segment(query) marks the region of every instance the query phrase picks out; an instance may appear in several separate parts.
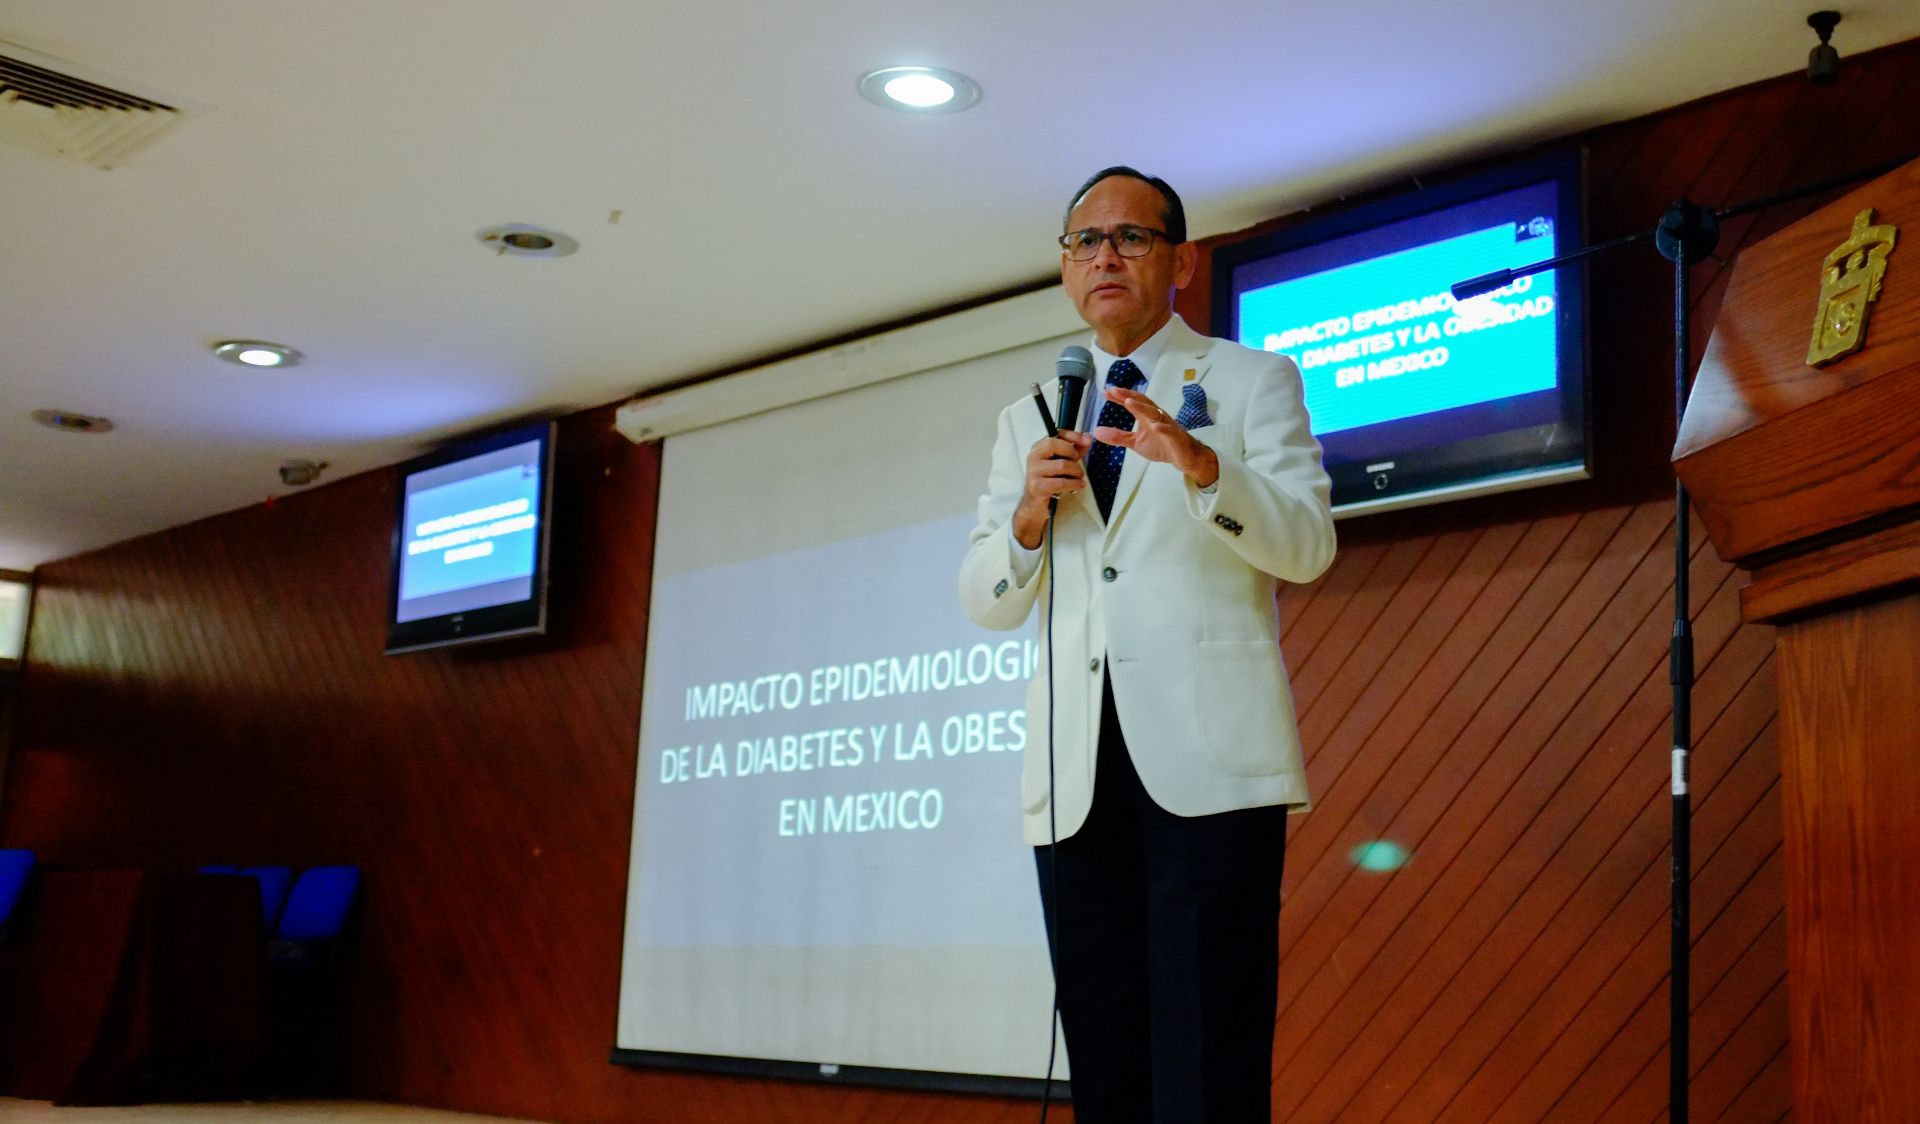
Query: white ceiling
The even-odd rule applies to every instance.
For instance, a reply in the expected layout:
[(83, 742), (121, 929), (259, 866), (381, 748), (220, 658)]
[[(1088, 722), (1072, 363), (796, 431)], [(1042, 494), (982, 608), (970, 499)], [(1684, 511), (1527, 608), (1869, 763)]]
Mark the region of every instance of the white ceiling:
[[(448, 435), (530, 412), (583, 406), (1046, 276), (1064, 197), (1092, 168), (1124, 161), (1167, 175), (1186, 196), (1195, 235), (1227, 231), (1394, 177), (1634, 115), (1798, 68), (1813, 44), (1805, 0), (1488, 0), (1471, 6), (1402, 0), (1336, 4), (1055, 0), (650, 4), (598, 0), (0, 0), (0, 40), (211, 108), (112, 172), (0, 144), (0, 567), (22, 568), (286, 493), (275, 469), (293, 456), (332, 462), (327, 479), (395, 462)], [(959, 115), (916, 117), (879, 110), (854, 94), (861, 71), (904, 62), (954, 67), (983, 84), (984, 100)], [(1846, 14), (1835, 39), (1843, 55), (1920, 35), (1920, 3), (1875, 0)], [(541, 223), (579, 238), (578, 254), (554, 261), (494, 257), (474, 232), (500, 222)], [(298, 369), (261, 373), (214, 361), (207, 345), (229, 337), (277, 339), (307, 353)], [(109, 416), (118, 428), (101, 436), (53, 433), (28, 419), (42, 406)]]

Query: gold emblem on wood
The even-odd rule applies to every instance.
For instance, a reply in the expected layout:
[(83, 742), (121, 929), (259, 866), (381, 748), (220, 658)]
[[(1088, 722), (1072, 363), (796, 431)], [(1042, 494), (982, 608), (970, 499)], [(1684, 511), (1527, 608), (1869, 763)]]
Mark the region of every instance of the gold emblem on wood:
[(1822, 265), (1820, 303), (1807, 360), (1810, 366), (1823, 366), (1858, 351), (1864, 344), (1870, 304), (1879, 298), (1886, 271), (1886, 261), (1896, 241), (1897, 228), (1891, 224), (1873, 225), (1873, 208), (1866, 208), (1855, 216), (1848, 240), (1827, 255)]

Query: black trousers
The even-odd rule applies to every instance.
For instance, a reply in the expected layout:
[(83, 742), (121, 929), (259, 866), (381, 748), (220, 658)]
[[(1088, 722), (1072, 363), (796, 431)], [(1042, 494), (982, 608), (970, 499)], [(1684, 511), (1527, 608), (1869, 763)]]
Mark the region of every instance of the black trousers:
[(1114, 712), (1110, 682), (1106, 689), (1093, 804), (1084, 827), (1056, 846), (1035, 848), (1042, 896), (1052, 949), (1076, 1118), (1082, 1124), (1125, 1122), (1235, 1124), (1268, 1121), (1277, 981), (1279, 892), (1284, 860), (1286, 810), (1282, 807), (1257, 808), (1192, 818), (1172, 815), (1155, 804), (1138, 781)]

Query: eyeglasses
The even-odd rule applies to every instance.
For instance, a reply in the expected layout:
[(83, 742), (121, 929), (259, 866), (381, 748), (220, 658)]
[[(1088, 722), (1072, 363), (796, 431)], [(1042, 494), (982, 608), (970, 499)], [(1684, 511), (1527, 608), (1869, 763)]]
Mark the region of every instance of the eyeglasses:
[(1057, 239), (1059, 244), (1071, 261), (1088, 261), (1097, 257), (1103, 243), (1111, 241), (1117, 254), (1124, 258), (1140, 258), (1150, 253), (1156, 237), (1165, 239), (1167, 235), (1165, 231), (1128, 224), (1124, 224), (1108, 231), (1091, 228), (1068, 232)]

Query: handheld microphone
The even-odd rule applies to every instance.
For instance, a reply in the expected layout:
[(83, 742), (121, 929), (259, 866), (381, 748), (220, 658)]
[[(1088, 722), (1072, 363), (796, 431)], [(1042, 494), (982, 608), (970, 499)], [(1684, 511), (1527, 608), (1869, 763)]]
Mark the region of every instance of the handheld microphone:
[[(1071, 344), (1063, 350), (1056, 362), (1056, 374), (1060, 384), (1058, 414), (1050, 415), (1036, 383), (1033, 387), (1035, 401), (1047, 430), (1056, 434), (1063, 429), (1074, 429), (1080, 422), (1081, 405), (1093, 367), (1091, 354), (1086, 348)], [(1050, 539), (1052, 517), (1057, 509), (1058, 497), (1053, 495), (1048, 502)]]
[(1062, 428), (1077, 430), (1080, 420), (1081, 406), (1093, 368), (1092, 358), (1088, 349), (1075, 345), (1064, 348), (1056, 362), (1056, 373), (1060, 383), (1059, 407), (1056, 416)]

